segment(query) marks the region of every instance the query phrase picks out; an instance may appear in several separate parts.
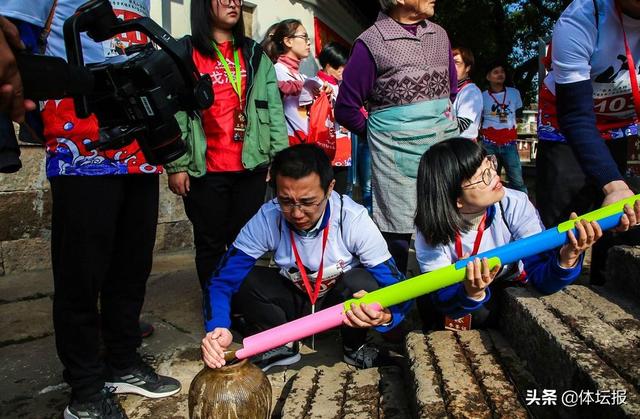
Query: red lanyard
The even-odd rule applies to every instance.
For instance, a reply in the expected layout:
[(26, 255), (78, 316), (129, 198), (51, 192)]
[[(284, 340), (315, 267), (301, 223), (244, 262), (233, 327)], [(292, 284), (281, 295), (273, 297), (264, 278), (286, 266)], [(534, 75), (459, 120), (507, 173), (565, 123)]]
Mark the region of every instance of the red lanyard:
[[(479, 248), (485, 229), (485, 224), (487, 215), (486, 211), (481, 220), (478, 228), (478, 232), (475, 239), (473, 248), (472, 252), (469, 256), (475, 256), (478, 252)], [(455, 248), (458, 260), (463, 259), (463, 253), (461, 237), (459, 233), (460, 232), (456, 232), (455, 241)]]
[(623, 35), (624, 44), (626, 52), (627, 59), (627, 63), (629, 70), (630, 79), (631, 83), (631, 88), (633, 96), (633, 100), (637, 118), (640, 118), (640, 91), (638, 85), (635, 63), (628, 43), (626, 33), (623, 22), (622, 14), (617, 0), (615, 3), (618, 16), (620, 22)]
[(461, 91), (463, 88), (472, 83), (473, 82), (469, 79), (465, 79), (458, 87), (458, 91)]
[(328, 237), (329, 227), (328, 223), (323, 232), (322, 245), (322, 252), (317, 276), (315, 282), (315, 286), (313, 290), (311, 289), (311, 285), (304, 266), (299, 255), (294, 238), (294, 233), (290, 230), (290, 236), (292, 247), (298, 268), (303, 281), (304, 286), (311, 302), (312, 306), (315, 306), (321, 288), (323, 273), (323, 262), (325, 249)]
[(491, 96), (495, 103), (501, 107), (502, 110), (503, 108), (504, 110), (507, 97), (507, 90), (505, 87), (504, 94), (504, 95), (502, 103), (501, 105), (496, 98), (490, 90), (488, 90), (489, 95)]

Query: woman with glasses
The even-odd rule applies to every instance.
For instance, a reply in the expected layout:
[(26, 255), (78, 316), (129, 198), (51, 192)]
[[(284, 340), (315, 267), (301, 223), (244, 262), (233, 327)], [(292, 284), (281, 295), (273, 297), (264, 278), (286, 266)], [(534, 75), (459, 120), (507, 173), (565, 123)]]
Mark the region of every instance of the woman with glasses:
[[(264, 42), (265, 50), (275, 64), (276, 73), (278, 80), (278, 84), (284, 103), (284, 112), (290, 145), (306, 142), (309, 128), (308, 110), (313, 101), (309, 99), (318, 96), (319, 91), (309, 92), (305, 95), (307, 99), (301, 98), (307, 77), (299, 71), (300, 63), (310, 55), (311, 47), (311, 41), (306, 29), (298, 19), (287, 19), (280, 22), (275, 28), (268, 42)], [(325, 81), (321, 90), (331, 97), (333, 90)]]
[(202, 130), (198, 123), (192, 124), (187, 140), (189, 150), (183, 157), (165, 166), (169, 175), (169, 189), (184, 198), (185, 211), (193, 225), (198, 277), (203, 290), (217, 264), (242, 227), (258, 210), (264, 201), (268, 166), (276, 152), (288, 146), (281, 101), (273, 65), (259, 44), (244, 35), (244, 26), (242, 18), (242, 0), (191, 0), (192, 37), (185, 38), (196, 66), (201, 74), (209, 74), (213, 82), (214, 104), (202, 113)]
[[(462, 259), (538, 233), (544, 230), (537, 211), (524, 193), (503, 187), (496, 170), (495, 156), (488, 156), (483, 148), (476, 143), (460, 138), (454, 138), (434, 145), (422, 156), (419, 167), (417, 183), (418, 203), (415, 221), (417, 232), (415, 247), (420, 270), (424, 272), (432, 271)], [(553, 293), (572, 283), (580, 275), (584, 251), (602, 236), (602, 231), (597, 223), (576, 222), (577, 237), (569, 232), (569, 243), (556, 250), (526, 258), (512, 266), (501, 266), (489, 271), (487, 259), (476, 259), (468, 264), (466, 281), (445, 288), (418, 299), (418, 305), (425, 329), (447, 328), (456, 330), (492, 326), (497, 319), (495, 301), (491, 297), (492, 292), (506, 287), (530, 283), (539, 291), (545, 294)]]

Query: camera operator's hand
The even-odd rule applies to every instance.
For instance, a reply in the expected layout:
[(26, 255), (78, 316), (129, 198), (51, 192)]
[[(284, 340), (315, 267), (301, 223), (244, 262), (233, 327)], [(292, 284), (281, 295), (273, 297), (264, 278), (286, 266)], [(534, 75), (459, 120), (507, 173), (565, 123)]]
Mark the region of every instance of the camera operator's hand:
[(29, 100), (25, 101), (23, 94), (23, 88), (15, 57), (14, 52), (26, 48), (20, 39), (18, 29), (7, 19), (0, 15), (0, 112), (8, 112), (12, 120), (23, 123), (24, 119), (25, 110), (31, 110), (35, 109), (35, 103)]
[(176, 172), (168, 175), (168, 186), (171, 191), (176, 194), (185, 197), (190, 190), (190, 181), (189, 176), (187, 172)]

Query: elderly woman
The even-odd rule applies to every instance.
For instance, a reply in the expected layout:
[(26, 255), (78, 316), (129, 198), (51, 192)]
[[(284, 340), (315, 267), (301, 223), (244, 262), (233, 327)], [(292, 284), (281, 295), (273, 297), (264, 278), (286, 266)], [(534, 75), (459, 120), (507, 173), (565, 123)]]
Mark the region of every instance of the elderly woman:
[[(457, 80), (448, 37), (443, 28), (427, 20), (434, 15), (435, 0), (380, 0), (382, 11), (374, 25), (367, 29), (355, 42), (351, 56), (343, 74), (343, 81), (336, 105), (336, 121), (358, 135), (368, 135), (372, 154), (373, 217), (388, 243), (390, 251), (402, 272), (406, 271), (409, 244), (414, 227), (417, 169), (421, 156), (432, 145), (458, 134), (458, 129), (451, 112), (451, 97), (456, 91)], [(367, 120), (361, 111), (365, 103), (370, 114)]]

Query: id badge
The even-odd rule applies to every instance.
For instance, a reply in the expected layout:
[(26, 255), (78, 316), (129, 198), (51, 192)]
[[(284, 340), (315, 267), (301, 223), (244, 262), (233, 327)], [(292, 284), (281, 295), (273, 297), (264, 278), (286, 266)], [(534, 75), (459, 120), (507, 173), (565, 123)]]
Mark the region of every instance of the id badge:
[(472, 315), (468, 314), (458, 319), (453, 319), (448, 316), (445, 316), (444, 321), (444, 330), (460, 331), (464, 331), (471, 330)]
[(499, 119), (500, 123), (507, 123), (508, 121), (508, 117), (506, 113), (500, 113), (499, 115)]
[(234, 130), (233, 137), (234, 141), (243, 141), (245, 136), (247, 119), (246, 114), (240, 110), (236, 110), (234, 114)]

